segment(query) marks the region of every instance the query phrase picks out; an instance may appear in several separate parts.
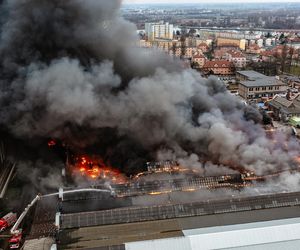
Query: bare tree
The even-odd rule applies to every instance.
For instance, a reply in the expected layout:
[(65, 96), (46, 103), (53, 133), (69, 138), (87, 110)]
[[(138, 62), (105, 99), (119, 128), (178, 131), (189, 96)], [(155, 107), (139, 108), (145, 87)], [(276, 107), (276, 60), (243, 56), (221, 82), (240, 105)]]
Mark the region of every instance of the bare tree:
[(182, 34), (180, 38), (181, 46), (181, 58), (184, 58), (186, 54), (186, 35), (184, 34)]
[(175, 57), (176, 53), (177, 46), (176, 43), (177, 42), (173, 42), (170, 50), (171, 50), (174, 57)]

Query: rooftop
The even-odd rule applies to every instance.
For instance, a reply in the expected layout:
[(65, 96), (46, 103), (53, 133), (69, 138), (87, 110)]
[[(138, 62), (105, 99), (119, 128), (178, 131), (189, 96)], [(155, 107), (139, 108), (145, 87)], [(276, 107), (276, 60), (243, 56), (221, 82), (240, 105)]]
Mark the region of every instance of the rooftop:
[(237, 58), (242, 58), (240, 57), (245, 58), (245, 56), (240, 51), (230, 50), (226, 52), (228, 53), (226, 54), (230, 54), (232, 57)]
[(298, 249), (300, 241), (300, 236), (299, 232), (300, 228), (300, 218), (296, 218), (292, 219), (280, 220), (275, 221), (263, 222), (226, 226), (199, 229), (183, 231), (185, 236), (173, 238), (140, 242), (126, 243), (126, 249), (134, 250), (141, 249), (182, 249), (190, 250), (197, 249), (201, 244), (201, 249), (279, 249)]
[(285, 85), (284, 83), (279, 80), (278, 80), (274, 77), (265, 77), (267, 78), (260, 79), (249, 81), (244, 81), (240, 83), (242, 85), (248, 87), (264, 87), (277, 86), (281, 86)]
[(284, 83), (275, 77), (273, 77), (267, 76), (256, 71), (251, 70), (248, 70), (244, 71), (237, 71), (237, 74), (244, 76), (247, 80), (241, 82), (240, 84), (247, 87), (261, 87), (276, 86), (280, 86), (285, 85)]
[(248, 78), (248, 80), (252, 80), (253, 81), (257, 79), (267, 78), (269, 77), (256, 71), (250, 70), (246, 70), (244, 71), (237, 71), (237, 73), (244, 76)]
[(300, 105), (299, 96), (294, 99), (291, 101), (279, 96), (276, 96), (274, 99), (269, 102), (269, 106), (270, 105), (288, 114), (300, 114)]
[(215, 60), (213, 61), (207, 61), (204, 66), (204, 68), (224, 68), (233, 67), (233, 64), (230, 62), (226, 60)]

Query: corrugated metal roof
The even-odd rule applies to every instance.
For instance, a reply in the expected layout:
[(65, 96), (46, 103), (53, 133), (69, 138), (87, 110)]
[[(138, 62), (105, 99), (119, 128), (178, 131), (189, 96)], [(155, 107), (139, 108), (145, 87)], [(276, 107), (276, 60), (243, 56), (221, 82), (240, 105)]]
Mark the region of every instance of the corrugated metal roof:
[(178, 238), (172, 238), (161, 240), (144, 241), (140, 242), (127, 243), (125, 244), (126, 248), (126, 250), (192, 250), (190, 239), (187, 237), (182, 237)]
[(300, 242), (300, 240), (296, 240), (294, 241), (280, 242), (265, 244), (256, 245), (240, 247), (228, 248), (221, 249), (224, 250), (299, 250)]
[(244, 224), (227, 226), (206, 228), (184, 231), (185, 237), (169, 239), (138, 242), (126, 244), (126, 250), (138, 250), (142, 249), (161, 250), (169, 249), (191, 250), (230, 249), (295, 249), (297, 245), (299, 250), (300, 232), (300, 218), (295, 219), (291, 219), (265, 222), (261, 222)]

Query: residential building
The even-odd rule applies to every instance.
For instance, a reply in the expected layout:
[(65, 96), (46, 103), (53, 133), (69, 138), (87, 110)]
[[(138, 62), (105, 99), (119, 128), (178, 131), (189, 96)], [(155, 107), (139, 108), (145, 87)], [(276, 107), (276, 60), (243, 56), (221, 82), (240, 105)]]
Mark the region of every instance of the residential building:
[(222, 76), (233, 75), (235, 71), (235, 68), (233, 63), (226, 60), (214, 60), (210, 61), (206, 61), (203, 67), (203, 72), (206, 74), (220, 75)]
[(139, 45), (138, 43), (139, 47), (146, 48), (151, 48), (152, 46), (151, 42), (144, 40), (139, 40)]
[(162, 20), (162, 22), (156, 23), (146, 23), (145, 26), (145, 30), (148, 40), (153, 41), (156, 39), (173, 39), (174, 34), (174, 28), (173, 24), (169, 24), (168, 22), (164, 23)]
[(192, 63), (194, 66), (194, 68), (203, 68), (207, 59), (204, 55), (200, 53), (197, 53), (193, 55), (192, 59)]
[(263, 62), (274, 62), (275, 60), (274, 54), (273, 51), (269, 50), (265, 50), (267, 51), (262, 51), (260, 54), (261, 58)]
[(292, 100), (288, 100), (287, 98), (279, 96), (275, 96), (274, 99), (268, 102), (269, 110), (272, 111), (275, 119), (280, 120), (286, 121), (290, 118), (296, 116), (300, 116), (300, 95), (297, 96), (297, 97)]
[(246, 40), (244, 39), (239, 39), (223, 38), (219, 38), (221, 37), (217, 38), (217, 46), (227, 45), (229, 44), (234, 45), (238, 47), (242, 50), (245, 50), (246, 48)]
[(268, 39), (265, 39), (265, 46), (269, 47), (272, 46), (273, 42), (274, 41), (270, 38), (266, 38)]
[(257, 44), (250, 44), (246, 50), (247, 53), (254, 54), (260, 54), (262, 50)]
[(246, 100), (254, 100), (258, 101), (271, 98), (278, 94), (285, 94), (287, 91), (287, 84), (284, 83), (276, 77), (269, 77), (255, 71), (237, 71), (236, 77), (239, 82), (239, 95)]
[(209, 50), (210, 49), (208, 45), (207, 44), (203, 42), (204, 43), (200, 43), (197, 47), (199, 49), (204, 53), (207, 53)]
[(264, 40), (262, 39), (258, 39), (256, 42), (259, 47), (262, 48), (264, 45)]
[(195, 47), (186, 47), (185, 50), (185, 55), (183, 55), (187, 58), (192, 58), (195, 53), (197, 52), (197, 48)]
[(220, 49), (215, 49), (213, 55), (215, 59), (223, 59), (225, 56), (226, 52)]
[(225, 53), (225, 59), (231, 62), (235, 65), (236, 68), (241, 68), (239, 69), (246, 67), (247, 61), (246, 57), (240, 51), (234, 50), (230, 50)]

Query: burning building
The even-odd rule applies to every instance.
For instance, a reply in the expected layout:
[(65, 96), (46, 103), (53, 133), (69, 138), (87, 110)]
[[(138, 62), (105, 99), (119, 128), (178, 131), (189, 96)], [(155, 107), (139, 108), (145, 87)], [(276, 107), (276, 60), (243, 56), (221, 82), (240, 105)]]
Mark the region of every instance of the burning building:
[[(20, 162), (25, 162), (26, 170), (18, 172), (26, 177), (33, 164), (44, 171), (47, 167), (42, 164), (50, 157), (40, 148), (50, 137), (49, 147), (56, 147), (56, 141), (61, 141), (76, 153), (68, 161), (68, 167), (72, 166), (80, 175), (96, 178), (101, 177), (118, 181), (123, 175), (130, 176), (145, 171), (145, 161), (176, 161), (184, 168), (189, 167), (210, 176), (230, 171), (227, 165), (234, 169), (239, 168), (246, 172), (254, 172), (258, 175), (284, 169), (289, 169), (299, 151), (298, 142), (292, 138), (282, 146), (278, 143), (274, 144), (260, 124), (262, 117), (255, 109), (245, 106), (227, 91), (225, 86), (215, 78), (204, 79), (195, 71), (183, 68), (180, 62), (164, 54), (136, 47), (136, 27), (121, 17), (119, 11), (121, 0), (44, 0), (38, 1), (32, 0), (16, 1), (3, 1), (1, 8), (4, 12), (0, 28), (0, 89), (0, 133), (10, 140), (18, 142), (19, 152), (29, 152), (16, 156)], [(203, 162), (207, 163), (204, 172)], [(30, 160), (23, 160), (30, 155)]]

